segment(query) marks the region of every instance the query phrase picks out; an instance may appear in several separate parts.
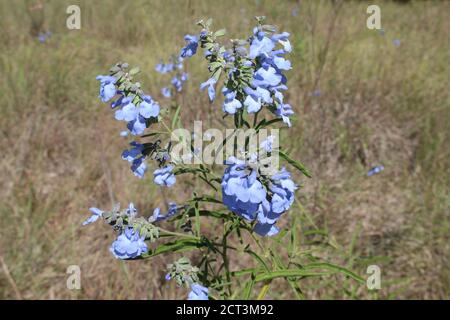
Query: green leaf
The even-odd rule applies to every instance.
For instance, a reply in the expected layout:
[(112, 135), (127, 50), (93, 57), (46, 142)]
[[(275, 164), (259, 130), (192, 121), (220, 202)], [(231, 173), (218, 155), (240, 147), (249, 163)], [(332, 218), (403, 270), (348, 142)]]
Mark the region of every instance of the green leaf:
[(250, 279), (247, 282), (244, 288), (243, 295), (243, 299), (245, 300), (249, 300), (255, 283), (255, 276), (252, 272)]
[(135, 75), (139, 73), (140, 71), (139, 67), (136, 67), (132, 68), (129, 72), (130, 75)]
[(195, 217), (196, 217), (195, 222), (196, 235), (199, 236), (200, 236), (200, 215), (198, 206), (198, 202), (196, 202), (194, 203)]
[(272, 124), (279, 122), (283, 121), (282, 120), (281, 118), (277, 118), (267, 121), (266, 119), (262, 119), (255, 128), (256, 131), (258, 131), (258, 130), (266, 127), (271, 125)]
[(226, 33), (226, 29), (221, 29), (217, 31), (214, 33), (215, 38), (216, 37), (220, 37), (225, 35)]
[(270, 270), (268, 266), (264, 260), (263, 258), (262, 258), (256, 253), (250, 249), (246, 248), (244, 251), (256, 259), (260, 264), (266, 271), (268, 273), (270, 273)]
[(290, 164), (296, 168), (298, 170), (303, 173), (306, 177), (310, 178), (312, 177), (311, 175), (304, 165), (298, 161), (293, 159), (288, 155), (282, 151), (278, 151), (280, 156)]
[(181, 105), (178, 105), (178, 106), (173, 117), (171, 125), (171, 126), (172, 131), (175, 127), (179, 118), (180, 111), (181, 109)]
[(141, 259), (145, 259), (153, 257), (164, 253), (171, 252), (182, 252), (191, 250), (198, 249), (205, 246), (205, 243), (200, 240), (188, 239), (180, 239), (173, 242), (158, 245), (156, 249), (148, 252), (140, 256)]
[(257, 275), (255, 279), (256, 282), (265, 281), (277, 278), (298, 277), (317, 277), (330, 275), (333, 273), (325, 272), (317, 272), (309, 271), (301, 269), (290, 269), (286, 270), (282, 270), (274, 271), (269, 273)]
[(315, 269), (319, 268), (331, 270), (332, 271), (341, 273), (357, 281), (362, 284), (366, 281), (361, 277), (353, 272), (343, 267), (338, 266), (330, 263), (312, 263), (304, 266), (305, 270), (308, 269)]

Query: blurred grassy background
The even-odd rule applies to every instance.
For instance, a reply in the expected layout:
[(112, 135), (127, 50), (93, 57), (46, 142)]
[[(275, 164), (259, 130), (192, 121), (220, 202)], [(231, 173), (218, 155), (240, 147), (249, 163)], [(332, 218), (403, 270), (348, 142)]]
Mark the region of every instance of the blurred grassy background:
[[(138, 299), (184, 298), (187, 292), (164, 282), (164, 265), (172, 261), (167, 257), (158, 257), (145, 263), (116, 261), (107, 250), (114, 237), (108, 226), (99, 224), (82, 229), (80, 224), (87, 216), (90, 205), (108, 209), (112, 201), (133, 201), (143, 213), (162, 203), (160, 190), (147, 179), (140, 181), (134, 178), (120, 156), (128, 141), (118, 135), (123, 126), (115, 121), (109, 108), (98, 101), (97, 74), (105, 74), (113, 63), (121, 59), (141, 67), (145, 90), (163, 102), (158, 90), (170, 80), (154, 72), (155, 63), (180, 49), (185, 33), (197, 33), (196, 20), (211, 16), (217, 29), (226, 27), (230, 37), (245, 37), (250, 34), (255, 15), (267, 15), (268, 21), (291, 33), (294, 50), (291, 56), (294, 68), (288, 75), (290, 88), (287, 99), (296, 111), (293, 129), (283, 131), (283, 144), (313, 172), (313, 179), (297, 178), (302, 184), (295, 207), (283, 218), (286, 225), (296, 223), (302, 250), (321, 247), (314, 255), (329, 259), (364, 275), (368, 264), (378, 264), (382, 271), (382, 289), (373, 294), (338, 275), (300, 283), (305, 294), (310, 299), (353, 298), (450, 298), (449, 139), (450, 3), (445, 1), (377, 2), (381, 8), (383, 32), (366, 29), (368, 2), (356, 1), (335, 5), (330, 1), (93, 1), (43, 1), (43, 10), (28, 10), (39, 1), (0, 1), (0, 127), (2, 155), (0, 161), (0, 298), (49, 299), (55, 298)], [(200, 55), (187, 62), (190, 79), (184, 91), (182, 117), (212, 121), (206, 94), (199, 94), (197, 85), (207, 77)], [(66, 287), (66, 267), (71, 264), (80, 265), (82, 272), (82, 290), (69, 291)], [(81, 9), (82, 29), (71, 31), (66, 28), (66, 6), (77, 3)], [(166, 197), (180, 202), (191, 194), (192, 187), (187, 180), (168, 191)], [(293, 298), (280, 282), (274, 281), (267, 298)], [(382, 174), (366, 177), (367, 169), (379, 163), (386, 167)], [(51, 30), (53, 37), (45, 44), (37, 41), (36, 32)], [(215, 113), (220, 121), (220, 105), (214, 105)], [(234, 256), (235, 266), (247, 263)]]

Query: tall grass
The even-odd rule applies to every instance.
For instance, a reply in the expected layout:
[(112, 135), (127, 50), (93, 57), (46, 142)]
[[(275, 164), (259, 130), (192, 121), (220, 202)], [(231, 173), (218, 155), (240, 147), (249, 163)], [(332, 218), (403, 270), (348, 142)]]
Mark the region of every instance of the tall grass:
[[(41, 16), (26, 9), (36, 1), (11, 2), (2, 0), (0, 4), (0, 112), (1, 156), (0, 163), (0, 298), (98, 298), (139, 299), (180, 298), (185, 293), (165, 283), (162, 268), (169, 260), (158, 258), (150, 263), (119, 262), (112, 258), (107, 249), (113, 238), (108, 228), (81, 229), (80, 224), (91, 205), (107, 207), (114, 201), (133, 201), (144, 214), (162, 203), (161, 192), (147, 180), (139, 181), (131, 176), (127, 165), (119, 157), (127, 142), (118, 136), (121, 126), (113, 121), (110, 110), (98, 102), (96, 76), (120, 59), (141, 67), (146, 90), (163, 102), (159, 91), (168, 79), (154, 73), (154, 64), (180, 49), (184, 34), (198, 32), (195, 23), (199, 18), (212, 17), (217, 28), (225, 27), (235, 37), (246, 37), (254, 24), (253, 15), (266, 15), (269, 21), (292, 34), (294, 51), (291, 57), (296, 71), (290, 74), (290, 94), (287, 99), (296, 111), (294, 131), (282, 130), (282, 143), (313, 171), (313, 180), (300, 180), (303, 186), (286, 222), (298, 230), (298, 250), (312, 260), (327, 257), (363, 275), (369, 264), (379, 264), (382, 270), (382, 289), (372, 293), (339, 275), (311, 281), (302, 289), (307, 298), (449, 298), (450, 287), (449, 158), (449, 110), (448, 77), (450, 73), (449, 22), (446, 16), (450, 3), (436, 1), (407, 3), (381, 2), (383, 34), (365, 28), (367, 2), (348, 2), (333, 5), (331, 1), (128, 1), (79, 1), (82, 17), (82, 30), (72, 31), (65, 28), (65, 9), (72, 1), (44, 1), (42, 29), (53, 31), (49, 43), (39, 43), (31, 26)], [(187, 67), (191, 77), (183, 96), (183, 118), (207, 120), (213, 126), (223, 120), (211, 117), (206, 95), (198, 93), (198, 85), (207, 75), (191, 60)], [(72, 264), (80, 265), (82, 272), (82, 291), (71, 291), (66, 288), (66, 267)], [(280, 283), (273, 281), (269, 298), (294, 298)], [(169, 191), (167, 197), (181, 202), (191, 191), (191, 181), (185, 181), (185, 194)], [(382, 164), (387, 168), (381, 174), (368, 178), (365, 174), (371, 165)], [(234, 256), (232, 265), (243, 267), (249, 262)], [(393, 43), (394, 38), (402, 42), (397, 48)]]

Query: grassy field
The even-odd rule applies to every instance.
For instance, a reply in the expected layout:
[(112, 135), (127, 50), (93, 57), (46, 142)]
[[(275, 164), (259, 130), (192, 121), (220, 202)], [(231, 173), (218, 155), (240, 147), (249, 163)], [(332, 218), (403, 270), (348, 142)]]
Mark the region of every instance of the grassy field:
[[(300, 249), (321, 248), (313, 254), (349, 268), (364, 276), (368, 265), (377, 263), (382, 269), (382, 289), (372, 292), (339, 275), (301, 282), (302, 289), (308, 299), (417, 299), (450, 298), (449, 122), (450, 28), (450, 3), (445, 1), (379, 2), (384, 32), (366, 29), (368, 2), (356, 1), (333, 5), (331, 1), (118, 1), (79, 1), (82, 19), (81, 30), (67, 30), (65, 8), (75, 1), (44, 0), (44, 10), (26, 11), (35, 1), (0, 1), (0, 148), (0, 299), (142, 299), (185, 298), (185, 291), (165, 282), (163, 268), (173, 257), (158, 257), (146, 263), (117, 261), (107, 250), (115, 236), (105, 224), (80, 228), (90, 206), (108, 208), (113, 201), (134, 202), (144, 213), (162, 203), (161, 191), (148, 178), (141, 181), (133, 177), (120, 155), (128, 140), (118, 136), (123, 126), (115, 121), (109, 108), (98, 101), (97, 74), (105, 74), (114, 62), (124, 60), (141, 68), (144, 87), (154, 98), (164, 101), (159, 92), (169, 79), (154, 72), (155, 63), (179, 51), (185, 34), (198, 32), (195, 21), (211, 16), (217, 29), (225, 27), (232, 38), (249, 36), (256, 15), (266, 15), (269, 22), (292, 34), (293, 51), (291, 58), (294, 68), (288, 75), (290, 88), (287, 99), (296, 112), (292, 130), (282, 130), (282, 143), (312, 171), (313, 179), (295, 178), (303, 185), (294, 208), (283, 219), (286, 226), (296, 223)], [(199, 94), (198, 87), (208, 76), (197, 55), (186, 64), (191, 77), (184, 91), (182, 115), (186, 124), (195, 119), (212, 121), (206, 94)], [(66, 289), (66, 267), (79, 264), (82, 271), (82, 289), (73, 291)], [(192, 193), (190, 181), (181, 181), (180, 187), (170, 189), (165, 196), (180, 202)], [(267, 298), (277, 299), (294, 297), (275, 280)], [(35, 32), (50, 30), (54, 33), (47, 43), (39, 43)], [(367, 178), (367, 170), (375, 165), (384, 165), (385, 171)], [(232, 263), (244, 268), (246, 261), (234, 256)], [(214, 113), (220, 121), (220, 106), (216, 104)]]

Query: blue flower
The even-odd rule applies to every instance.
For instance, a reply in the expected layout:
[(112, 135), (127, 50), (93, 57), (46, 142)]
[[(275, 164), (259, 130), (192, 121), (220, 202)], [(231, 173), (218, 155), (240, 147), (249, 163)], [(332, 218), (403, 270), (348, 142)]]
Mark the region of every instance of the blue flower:
[(210, 78), (205, 82), (200, 85), (200, 90), (204, 90), (207, 86), (208, 88), (208, 95), (211, 102), (214, 101), (215, 97), (215, 85), (217, 81), (215, 78)]
[(135, 120), (138, 114), (137, 108), (136, 107), (132, 101), (134, 99), (130, 96), (129, 96), (122, 99), (122, 107), (115, 112), (115, 119), (121, 121), (125, 121), (129, 122)]
[(147, 170), (147, 165), (144, 158), (143, 157), (141, 158), (135, 159), (132, 163), (131, 170), (133, 171), (134, 175), (141, 179), (144, 177), (145, 173)]
[(281, 83), (282, 79), (283, 79), (282, 75), (278, 73), (276, 69), (270, 66), (266, 66), (260, 68), (255, 72), (253, 81), (253, 85), (256, 87), (272, 87), (276, 86)]
[(99, 75), (95, 78), (100, 81), (100, 87), (99, 98), (100, 98), (102, 102), (107, 102), (111, 99), (116, 95), (116, 89), (115, 84), (117, 80), (116, 78), (112, 76), (107, 76)]
[(292, 47), (288, 38), (290, 34), (288, 32), (284, 32), (280, 34), (275, 34), (271, 36), (272, 41), (280, 43), (282, 45), (285, 52), (290, 52), (292, 51)]
[(47, 37), (46, 36), (45, 34), (41, 33), (38, 35), (38, 38), (39, 42), (43, 43), (45, 42)]
[(165, 64), (161, 62), (162, 63), (157, 64), (155, 68), (156, 71), (162, 74), (168, 73), (173, 71), (174, 69), (174, 64), (172, 63)]
[(368, 171), (367, 176), (371, 176), (379, 173), (384, 170), (384, 166), (380, 165), (382, 166), (376, 166), (372, 168)]
[(169, 98), (170, 98), (172, 94), (171, 95), (171, 90), (169, 89), (171, 88), (165, 87), (161, 89), (161, 92), (164, 97)]
[(144, 147), (143, 145), (136, 142), (132, 142), (129, 144), (133, 147), (131, 149), (123, 151), (122, 155), (122, 159), (132, 163), (131, 168), (135, 176), (140, 177), (138, 178), (143, 178), (145, 173), (147, 170), (147, 165), (145, 162), (145, 157), (142, 152), (143, 152)]
[(184, 72), (181, 74), (180, 80), (183, 82), (187, 81), (189, 76), (188, 73)]
[(257, 112), (261, 109), (262, 103), (272, 103), (273, 101), (271, 97), (270, 91), (266, 89), (258, 87), (254, 89), (247, 87), (244, 91), (248, 95), (244, 101), (244, 105), (249, 113), (253, 113)]
[(172, 79), (171, 84), (175, 87), (176, 91), (180, 92), (182, 89), (182, 83), (181, 79), (180, 79), (176, 76), (175, 75)]
[(393, 44), (395, 47), (399, 47), (401, 45), (401, 41), (399, 39), (395, 39), (393, 40)]
[(91, 211), (92, 215), (86, 220), (81, 224), (84, 226), (90, 224), (96, 221), (102, 216), (103, 212), (103, 211), (97, 208), (93, 207), (89, 209)]
[(225, 97), (225, 100), (222, 107), (224, 112), (225, 112), (229, 114), (235, 114), (237, 110), (238, 109), (242, 107), (242, 105), (240, 101), (236, 99), (236, 91), (232, 91), (225, 87), (221, 90)]
[(170, 187), (174, 185), (176, 181), (176, 176), (172, 173), (173, 167), (172, 165), (167, 165), (163, 167), (154, 171), (154, 181), (157, 185), (166, 186)]
[(221, 182), (223, 202), (231, 211), (248, 220), (254, 220), (256, 216), (259, 205), (266, 197), (267, 192), (265, 188), (257, 178), (257, 174), (256, 170), (248, 167), (244, 162), (233, 157), (231, 157), (225, 162), (228, 166), (225, 171)]
[(159, 114), (160, 110), (159, 104), (152, 99), (150, 95), (145, 95), (142, 97), (143, 101), (141, 101), (137, 109), (138, 113), (146, 119), (153, 117), (153, 118), (157, 118)]
[(130, 217), (135, 217), (137, 213), (137, 209), (135, 207), (133, 203), (130, 203), (128, 208), (126, 210), (126, 215)]
[(273, 224), (268, 224), (258, 223), (254, 225), (253, 231), (256, 233), (261, 236), (268, 236), (268, 237), (277, 235), (279, 232), (279, 228), (277, 227)]
[(146, 119), (153, 118), (157, 118), (159, 114), (160, 108), (158, 103), (153, 100), (150, 96), (146, 95), (141, 97), (142, 101), (136, 107), (133, 102), (133, 96), (124, 97), (121, 101), (122, 107), (115, 112), (115, 118), (120, 121), (128, 121), (127, 127), (134, 135), (138, 135), (143, 133), (146, 128)]
[(188, 300), (208, 300), (208, 288), (196, 283), (195, 283), (191, 285), (191, 290), (188, 296)]
[(284, 123), (285, 123), (290, 127), (291, 127), (290, 116), (294, 114), (294, 112), (289, 104), (284, 104), (283, 100), (284, 100), (283, 94), (279, 91), (275, 91), (275, 92), (274, 96), (278, 103), (277, 103), (273, 112), (282, 119)]
[(290, 178), (290, 174), (284, 167), (280, 171), (273, 175), (270, 179), (271, 180), (269, 188), (270, 192), (270, 196), (262, 201), (258, 208), (257, 219), (257, 223), (254, 228), (254, 231), (261, 236), (275, 236), (279, 231), (275, 224), (284, 212), (290, 208), (294, 200), (294, 193), (297, 188), (295, 184)]
[(257, 28), (255, 28), (254, 31), (254, 36), (251, 42), (250, 47), (249, 57), (252, 59), (265, 54), (269, 54), (270, 50), (271, 52), (275, 46), (274, 42), (272, 40), (265, 36), (265, 33)]
[(180, 57), (185, 58), (193, 56), (196, 52), (198, 47), (198, 38), (195, 36), (190, 35), (186, 35), (185, 38), (184, 38), (187, 43), (185, 47), (182, 48), (180, 55)]
[(161, 214), (161, 210), (158, 208), (154, 209), (153, 214), (148, 220), (152, 223), (158, 222), (164, 220), (166, 220), (177, 214), (179, 208), (178, 207), (176, 203), (171, 203), (173, 202), (169, 203), (169, 207), (168, 211), (165, 215)]
[(144, 241), (144, 237), (141, 237), (138, 232), (137, 232), (131, 228), (128, 228), (124, 230), (112, 244), (110, 248), (110, 252), (118, 259), (132, 259), (140, 256), (148, 251), (147, 245)]
[(141, 156), (143, 156), (142, 152), (144, 148), (145, 147), (141, 144), (134, 141), (129, 144), (133, 147), (129, 150), (127, 150), (123, 151), (122, 155), (122, 159), (126, 160), (130, 162), (134, 161), (137, 158)]
[(273, 151), (273, 143), (275, 138), (272, 134), (265, 139), (266, 140), (261, 141), (260, 146), (263, 149), (268, 153)]
[(290, 174), (284, 167), (278, 173), (274, 174), (271, 178), (271, 184), (269, 188), (272, 193), (271, 206), (271, 211), (280, 214), (288, 210), (294, 201), (294, 193), (297, 188), (296, 184), (290, 179)]
[(146, 123), (145, 118), (139, 115), (135, 120), (128, 122), (127, 127), (131, 132), (134, 135), (139, 135), (143, 133), (145, 131), (146, 127)]

